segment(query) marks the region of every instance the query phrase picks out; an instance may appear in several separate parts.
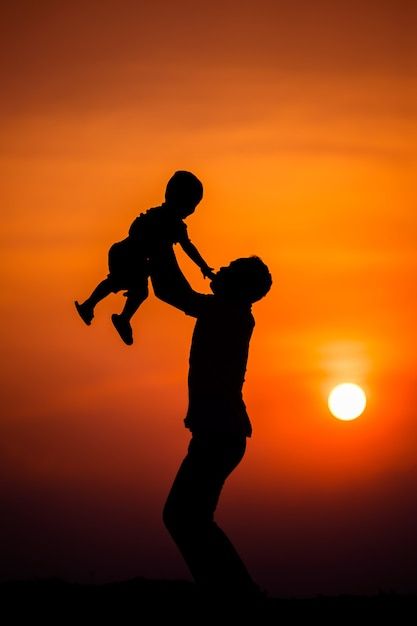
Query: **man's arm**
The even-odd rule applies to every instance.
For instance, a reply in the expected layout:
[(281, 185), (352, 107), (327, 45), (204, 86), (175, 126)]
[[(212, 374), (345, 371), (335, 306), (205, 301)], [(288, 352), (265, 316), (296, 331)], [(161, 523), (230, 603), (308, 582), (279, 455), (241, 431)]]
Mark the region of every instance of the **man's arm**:
[(209, 296), (194, 291), (191, 287), (180, 269), (172, 247), (165, 246), (154, 252), (150, 260), (151, 266), (151, 272), (150, 272), (152, 284), (155, 295), (160, 299), (183, 311), (188, 315), (197, 316), (201, 310), (204, 303)]

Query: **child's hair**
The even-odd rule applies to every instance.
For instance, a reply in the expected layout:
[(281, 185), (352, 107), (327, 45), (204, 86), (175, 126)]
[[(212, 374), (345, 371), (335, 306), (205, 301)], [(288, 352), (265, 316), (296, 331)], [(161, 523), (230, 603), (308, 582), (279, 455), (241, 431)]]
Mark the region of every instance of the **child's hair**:
[(193, 174), (187, 171), (176, 171), (167, 184), (165, 194), (165, 199), (170, 205), (189, 207), (195, 207), (201, 200), (203, 196), (203, 186), (200, 180)]

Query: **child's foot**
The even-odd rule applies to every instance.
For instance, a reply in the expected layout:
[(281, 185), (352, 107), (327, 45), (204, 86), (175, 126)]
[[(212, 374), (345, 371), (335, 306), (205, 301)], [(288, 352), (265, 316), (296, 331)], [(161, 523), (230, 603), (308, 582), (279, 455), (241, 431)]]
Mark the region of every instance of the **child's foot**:
[(85, 323), (85, 324), (90, 325), (92, 320), (94, 317), (94, 312), (93, 308), (85, 304), (79, 304), (78, 301), (75, 301), (75, 306), (81, 318)]
[(131, 326), (129, 321), (122, 315), (117, 314), (113, 314), (111, 318), (112, 322), (123, 341), (128, 345), (133, 345), (133, 335)]

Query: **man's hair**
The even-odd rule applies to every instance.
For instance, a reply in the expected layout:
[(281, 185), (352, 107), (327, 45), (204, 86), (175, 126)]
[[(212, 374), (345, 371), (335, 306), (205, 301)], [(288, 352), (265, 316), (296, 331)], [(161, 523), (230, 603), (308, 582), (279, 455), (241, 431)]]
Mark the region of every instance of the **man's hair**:
[(200, 180), (193, 174), (187, 171), (176, 171), (167, 184), (165, 194), (166, 201), (172, 204), (183, 204), (195, 206), (199, 203), (203, 196), (203, 186)]
[(233, 270), (233, 277), (231, 283), (227, 286), (233, 291), (233, 295), (241, 299), (247, 300), (252, 303), (258, 301), (267, 294), (271, 287), (272, 283), (272, 277), (266, 264), (258, 256), (253, 256), (246, 258), (239, 258), (232, 262), (229, 267)]

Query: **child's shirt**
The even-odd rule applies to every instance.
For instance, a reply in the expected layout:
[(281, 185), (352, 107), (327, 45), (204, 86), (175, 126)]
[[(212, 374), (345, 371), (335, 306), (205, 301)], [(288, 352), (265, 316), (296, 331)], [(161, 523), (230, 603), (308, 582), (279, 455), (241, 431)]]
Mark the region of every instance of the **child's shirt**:
[(140, 247), (145, 255), (150, 255), (156, 243), (171, 244), (179, 243), (182, 245), (190, 241), (188, 236), (187, 227), (183, 220), (172, 212), (172, 210), (163, 205), (158, 207), (150, 208), (145, 212), (140, 214), (132, 223), (129, 230), (129, 238), (131, 242)]

